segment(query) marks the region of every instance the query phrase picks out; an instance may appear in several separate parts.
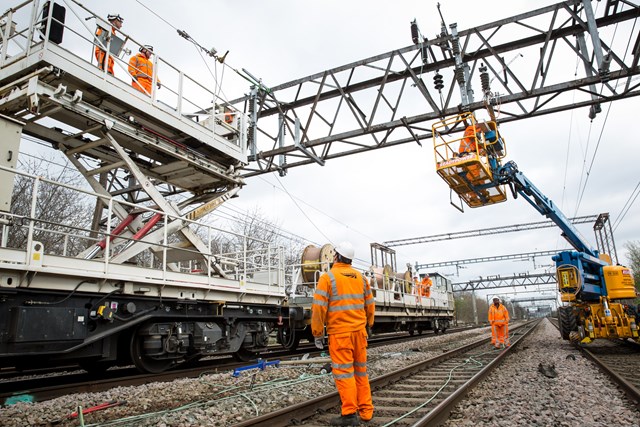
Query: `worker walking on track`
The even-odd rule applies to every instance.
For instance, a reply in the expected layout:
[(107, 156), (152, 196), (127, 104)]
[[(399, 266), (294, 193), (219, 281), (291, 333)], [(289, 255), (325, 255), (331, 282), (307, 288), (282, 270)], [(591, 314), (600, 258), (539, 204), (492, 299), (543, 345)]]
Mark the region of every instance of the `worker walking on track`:
[[(132, 86), (136, 89), (151, 96), (153, 80), (153, 63), (150, 59), (153, 54), (153, 47), (149, 45), (144, 45), (139, 48), (139, 53), (130, 58), (128, 70), (132, 77)], [(156, 75), (156, 84), (159, 89), (161, 86), (160, 79)]]
[(499, 298), (495, 297), (493, 300), (493, 304), (489, 307), (488, 318), (492, 332), (492, 338), (491, 343), (497, 348), (503, 348), (510, 345), (508, 339), (508, 332), (509, 314), (507, 308), (501, 304)]
[(340, 416), (331, 420), (331, 425), (346, 426), (359, 425), (360, 420), (367, 422), (372, 419), (374, 410), (367, 372), (367, 341), (370, 329), (374, 322), (375, 304), (369, 284), (360, 273), (351, 266), (355, 251), (349, 242), (342, 242), (335, 249), (334, 262), (330, 271), (320, 276), (314, 296), (312, 308), (312, 332), (317, 347), (322, 349), (325, 323), (329, 340), (329, 351), (332, 363), (332, 373), (342, 403)]
[[(112, 55), (107, 55), (105, 51), (100, 47), (100, 43), (96, 42), (96, 46), (94, 50), (94, 54), (100, 69), (104, 70), (106, 64), (107, 73), (114, 76), (114, 60)], [(111, 25), (111, 34), (116, 35), (116, 30), (120, 30), (123, 24), (123, 18), (118, 14), (109, 14), (107, 19)], [(95, 33), (96, 39), (100, 39), (104, 30), (99, 25)]]

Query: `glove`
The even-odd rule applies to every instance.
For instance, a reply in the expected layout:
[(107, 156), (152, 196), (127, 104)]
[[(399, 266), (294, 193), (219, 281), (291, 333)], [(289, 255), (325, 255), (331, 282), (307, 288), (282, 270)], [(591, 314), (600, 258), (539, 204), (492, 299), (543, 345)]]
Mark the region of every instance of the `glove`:
[(323, 337), (315, 337), (314, 341), (315, 347), (321, 350), (322, 350), (324, 346), (323, 341)]
[(368, 341), (372, 336), (372, 334), (371, 327), (367, 325), (366, 327), (367, 339)]
[(157, 82), (157, 88), (160, 89), (161, 87), (161, 83), (159, 82)]

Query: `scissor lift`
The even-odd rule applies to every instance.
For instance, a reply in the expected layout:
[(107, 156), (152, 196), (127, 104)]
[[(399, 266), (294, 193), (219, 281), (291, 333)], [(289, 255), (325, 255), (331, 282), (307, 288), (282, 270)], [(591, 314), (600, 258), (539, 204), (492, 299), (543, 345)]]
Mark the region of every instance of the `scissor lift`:
[[(493, 174), (502, 159), (506, 154), (506, 148), (494, 121), (482, 122), (477, 122), (473, 113), (465, 113), (436, 122), (432, 127), (436, 168), (437, 172), (448, 184), (452, 192), (456, 193), (462, 201), (472, 208), (498, 203), (506, 200), (505, 186), (496, 184)], [(473, 131), (459, 137), (461, 131), (465, 131), (469, 126), (473, 126)], [(473, 147), (465, 152), (460, 149), (461, 144)], [(452, 199), (452, 204), (461, 211), (461, 206), (454, 204)]]
[[(7, 11), (1, 16), (0, 63), (0, 113), (13, 123), (21, 123), (23, 133), (48, 142), (64, 153), (82, 174), (93, 191), (103, 196), (96, 204), (93, 229), (112, 230), (114, 246), (127, 238), (126, 246), (110, 259), (110, 263), (125, 263), (147, 249), (157, 254), (159, 249), (153, 245), (176, 235), (180, 251), (165, 251), (169, 268), (178, 270), (177, 262), (189, 257), (203, 261), (208, 248), (180, 217), (193, 221), (202, 217), (236, 194), (243, 184), (237, 171), (247, 160), (245, 118), (239, 111), (215, 112), (224, 103), (215, 93), (157, 55), (153, 55), (154, 69), (153, 82), (159, 81), (158, 73), (162, 74), (162, 90), (154, 88), (151, 94), (141, 92), (132, 87), (123, 47), (135, 53), (142, 44), (119, 30), (113, 35), (114, 43), (95, 36), (95, 26), (86, 24), (90, 18), (95, 19), (97, 27), (110, 28), (109, 24), (75, 1), (60, 4), (33, 0)], [(93, 59), (95, 47), (103, 48), (115, 61), (115, 76), (99, 68)], [(102, 256), (105, 246), (103, 242), (89, 247), (78, 257), (92, 259)], [(141, 215), (137, 206), (160, 211), (155, 215)], [(110, 202), (111, 197), (130, 203), (129, 207)], [(185, 196), (178, 205), (170, 198), (177, 194)], [(224, 277), (223, 269), (214, 264), (215, 273)], [(163, 214), (172, 217), (167, 221), (158, 221)]]

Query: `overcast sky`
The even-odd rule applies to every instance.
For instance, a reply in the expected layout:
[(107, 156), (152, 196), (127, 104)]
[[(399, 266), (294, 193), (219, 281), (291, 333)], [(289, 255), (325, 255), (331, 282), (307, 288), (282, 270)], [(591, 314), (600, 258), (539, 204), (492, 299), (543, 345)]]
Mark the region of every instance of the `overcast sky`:
[[(408, 24), (416, 18), (425, 37), (432, 38), (441, 30), (435, 1), (315, 1), (289, 0), (221, 1), (115, 0), (107, 2), (90, 0), (82, 3), (99, 14), (120, 13), (125, 19), (123, 30), (139, 40), (154, 45), (156, 53), (176, 65), (185, 65), (189, 74), (202, 76), (203, 82), (212, 83), (212, 78), (195, 48), (177, 35), (171, 25), (187, 32), (202, 46), (230, 52), (227, 58), (230, 67), (249, 70), (269, 87), (412, 44)], [(329, 161), (325, 166), (310, 165), (292, 169), (285, 178), (268, 175), (252, 178), (231, 205), (242, 210), (260, 209), (263, 214), (287, 230), (319, 244), (349, 240), (355, 244), (357, 258), (369, 263), (369, 243), (545, 220), (521, 198), (493, 206), (459, 212), (449, 205), (449, 188), (436, 174), (431, 145), (428, 141), (421, 147), (414, 143)], [(615, 222), (640, 180), (637, 164), (639, 138), (631, 120), (637, 120), (638, 98), (603, 105), (603, 112), (591, 123), (586, 108), (502, 125), (501, 129), (508, 145), (508, 160), (514, 160), (526, 176), (569, 216), (609, 212)], [(566, 248), (558, 229), (553, 229), (397, 247), (399, 269), (407, 263), (420, 263)], [(554, 3), (550, 1), (500, 1), (482, 2), (441, 0), (441, 9), (447, 24), (456, 22), (460, 31)], [(521, 273), (534, 270), (534, 263), (529, 261), (469, 265), (451, 278), (455, 282), (487, 275)], [(640, 239), (640, 204), (636, 201), (614, 233), (621, 262), (626, 263), (624, 242)], [(232, 100), (248, 91), (248, 85), (227, 68), (222, 83), (224, 93)], [(597, 141), (601, 140), (584, 195), (577, 210), (578, 188), (584, 177), (583, 167), (589, 167)], [(595, 246), (591, 226), (578, 226), (586, 238)], [(533, 68), (538, 58), (519, 58)], [(440, 269), (443, 274), (456, 274), (454, 267)], [(550, 265), (551, 259), (538, 259), (535, 263)], [(144, 4), (167, 22), (148, 12)]]

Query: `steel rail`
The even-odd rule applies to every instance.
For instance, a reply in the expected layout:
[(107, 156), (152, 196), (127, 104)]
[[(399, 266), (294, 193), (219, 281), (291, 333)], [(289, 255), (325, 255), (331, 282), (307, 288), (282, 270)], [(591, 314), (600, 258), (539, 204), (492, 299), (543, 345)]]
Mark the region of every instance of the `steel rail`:
[[(307, 419), (321, 415), (339, 405), (340, 399), (337, 391), (254, 418), (235, 424), (234, 427), (244, 427), (255, 426), (274, 427), (300, 424), (302, 420), (309, 424)], [(509, 355), (521, 340), (533, 330), (538, 325), (539, 321), (535, 321), (513, 328), (513, 331), (524, 328), (525, 332), (512, 342), (511, 346), (496, 354), (495, 358), (484, 368), (478, 372), (470, 379), (458, 387), (456, 391), (435, 408), (429, 412), (429, 419), (439, 420), (446, 419), (451, 408), (479, 381), (485, 377)], [(489, 339), (484, 338), (430, 359), (418, 362), (378, 377), (370, 379), (370, 384), (375, 398), (375, 393), (389, 385), (400, 381), (448, 360), (463, 354), (488, 343)]]
[[(613, 356), (619, 359), (614, 363), (608, 362), (602, 357), (595, 354), (596, 347), (588, 348), (582, 345), (578, 342), (572, 342), (573, 346), (596, 365), (602, 372), (609, 376), (614, 383), (621, 387), (636, 407), (640, 408), (640, 376), (636, 373), (640, 371), (640, 357), (633, 357), (630, 366), (628, 361), (632, 358), (626, 358), (623, 363), (618, 363), (627, 355), (622, 352), (615, 355), (609, 355), (605, 358), (609, 359)], [(610, 340), (610, 342), (630, 347), (635, 356), (640, 355), (640, 344), (629, 341), (616, 341)], [(635, 379), (630, 380), (617, 372), (614, 366), (617, 365), (624, 366), (624, 372), (630, 377)], [(559, 319), (555, 319), (552, 323), (555, 327), (559, 329)]]

